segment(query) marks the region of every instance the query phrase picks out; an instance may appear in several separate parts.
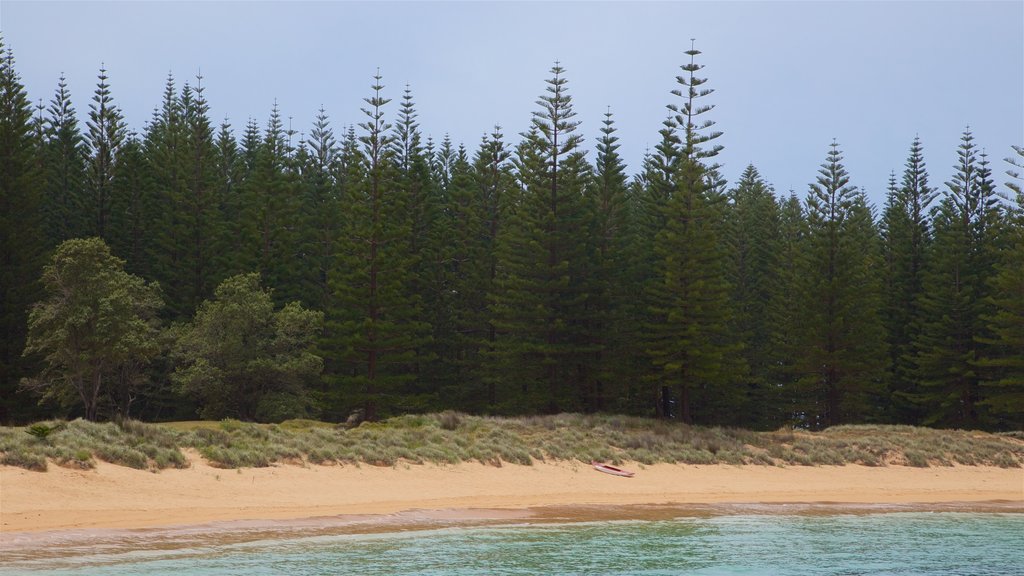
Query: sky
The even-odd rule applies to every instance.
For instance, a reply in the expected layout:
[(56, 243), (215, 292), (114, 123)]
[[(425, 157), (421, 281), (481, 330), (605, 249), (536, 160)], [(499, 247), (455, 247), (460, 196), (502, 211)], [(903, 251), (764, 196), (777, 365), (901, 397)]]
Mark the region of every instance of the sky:
[(852, 182), (880, 209), (892, 170), (900, 174), (913, 138), (920, 136), (933, 186), (950, 180), (961, 134), (969, 125), (978, 145), (987, 151), (1001, 183), (1012, 145), (1024, 145), (1024, 1), (905, 1), (589, 2), (65, 2), (0, 0), (0, 31), (32, 100), (50, 102), (61, 73), (66, 75), (79, 116), (85, 118), (101, 64), (106, 67), (113, 96), (132, 128), (141, 132), (159, 104), (169, 72), (180, 85), (201, 73), (215, 124), (228, 119), (238, 136), (250, 117), (265, 125), (274, 101), (294, 130), (305, 133), (323, 105), (337, 134), (365, 119), (360, 111), (379, 67), (393, 120), (406, 84), (412, 89), (423, 133), (440, 141), (446, 134), (472, 151), (497, 123), (510, 141), (526, 130), (555, 60), (563, 65), (590, 159), (606, 109), (614, 114), (623, 156), (632, 174), (638, 171), (645, 151), (657, 145), (661, 124), (693, 38), (712, 94), (705, 99), (725, 147), (719, 159), (730, 183), (752, 163), (778, 192), (805, 195), (834, 139), (839, 143)]

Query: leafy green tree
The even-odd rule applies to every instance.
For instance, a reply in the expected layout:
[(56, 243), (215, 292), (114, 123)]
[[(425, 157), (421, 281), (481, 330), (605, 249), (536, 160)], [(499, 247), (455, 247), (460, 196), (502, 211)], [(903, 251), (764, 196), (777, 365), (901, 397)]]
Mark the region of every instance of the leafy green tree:
[(968, 427), (980, 426), (983, 419), (978, 407), (980, 379), (976, 365), (982, 345), (978, 337), (985, 337), (983, 317), (991, 313), (988, 297), (988, 280), (994, 273), (996, 246), (994, 234), (1000, 217), (997, 198), (990, 180), (980, 165), (972, 133), (968, 129), (962, 136), (953, 180), (946, 183), (947, 193), (933, 213), (934, 241), (926, 258), (926, 269), (920, 303), (924, 320), (914, 340), (918, 391), (907, 396), (924, 410), (923, 424)]
[(737, 413), (743, 397), (738, 385), (747, 369), (738, 353), (742, 347), (731, 331), (732, 311), (729, 303), (730, 287), (726, 276), (728, 255), (718, 237), (721, 216), (708, 174), (717, 167), (712, 160), (723, 147), (713, 143), (722, 133), (713, 130), (714, 122), (701, 118), (713, 108), (698, 101), (712, 92), (696, 74), (703, 67), (694, 61), (701, 51), (690, 49), (690, 63), (680, 66), (685, 73), (676, 78), (681, 88), (672, 92), (683, 101), (681, 105), (671, 104), (672, 124), (682, 131), (670, 196), (664, 206), (664, 227), (654, 238), (655, 267), (646, 288), (650, 316), (646, 329), (648, 355), (656, 368), (652, 377), (655, 389), (660, 389), (662, 400), (657, 406), (661, 415), (666, 393), (673, 387), (678, 391), (679, 417), (683, 422), (726, 422)]
[(48, 114), (46, 125), (47, 141), (45, 146), (47, 187), (46, 206), (46, 228), (49, 244), (54, 246), (67, 239), (83, 235), (88, 228), (88, 224), (82, 220), (85, 206), (86, 150), (84, 138), (80, 131), (77, 118), (65, 77), (61, 75), (56, 92), (47, 110)]
[(385, 122), (383, 107), (390, 101), (381, 96), (381, 78), (378, 74), (372, 87), (375, 95), (365, 99), (363, 134), (358, 140), (362, 148), (359, 155), (352, 155), (348, 171), (344, 202), (346, 215), (337, 246), (338, 259), (332, 279), (333, 307), (328, 319), (331, 342), (324, 342), (336, 364), (332, 377), (342, 406), (363, 408), (365, 418), (372, 419), (422, 401), (402, 395), (416, 377), (412, 368), (416, 359), (416, 351), (429, 342), (429, 325), (423, 321), (420, 296), (410, 292), (410, 271), (414, 268), (416, 259), (411, 250), (411, 224), (405, 198), (396, 184), (396, 169), (389, 135), (390, 125)]
[(889, 386), (894, 420), (905, 423), (919, 422), (921, 415), (914, 405), (906, 401), (907, 394), (913, 394), (916, 387), (913, 358), (913, 335), (920, 329), (921, 315), (918, 305), (922, 290), (926, 256), (931, 238), (931, 232), (926, 210), (935, 197), (935, 190), (929, 186), (920, 139), (914, 138), (906, 164), (901, 186), (897, 187), (894, 178), (891, 185), (881, 223), (885, 292), (884, 313), (889, 351)]
[(585, 240), (590, 224), (590, 213), (583, 192), (589, 168), (584, 159), (571, 99), (567, 91), (563, 68), (556, 63), (545, 94), (538, 99), (540, 109), (534, 112), (530, 131), (525, 134), (517, 155), (517, 175), (524, 191), (518, 205), (499, 232), (497, 274), (491, 308), (498, 335), (491, 353), (504, 391), (496, 401), (502, 410), (558, 412), (579, 409), (581, 396), (593, 380), (588, 359), (593, 356), (589, 320), (586, 316), (586, 303), (589, 293), (587, 272), (590, 268)]
[(13, 53), (0, 42), (0, 398), (0, 420), (6, 420), (24, 411), (15, 392), (20, 378), (25, 375), (29, 364), (21, 358), (27, 331), (27, 309), (37, 298), (39, 273), (44, 261), (46, 239), (43, 234), (45, 181), (37, 157), (38, 143), (32, 127), (32, 111), (27, 94), (14, 67)]
[(867, 421), (879, 417), (884, 373), (884, 334), (880, 316), (881, 288), (877, 262), (878, 240), (871, 213), (862, 192), (850, 185), (838, 145), (834, 141), (816, 181), (812, 184), (806, 201), (808, 226), (803, 287), (803, 353), (799, 364), (801, 371), (800, 390), (803, 402), (798, 405), (798, 414), (804, 426), (822, 428), (843, 423)]
[(110, 237), (111, 232), (109, 224), (112, 183), (116, 174), (115, 157), (125, 137), (126, 131), (122, 113), (113, 101), (105, 68), (101, 66), (96, 89), (89, 107), (86, 141), (89, 153), (87, 180), (87, 189), (90, 197), (87, 204), (92, 221), (88, 232), (106, 240)]
[(96, 420), (105, 394), (113, 398), (122, 416), (127, 416), (141, 367), (158, 353), (156, 313), (162, 304), (155, 287), (123, 271), (124, 261), (112, 255), (105, 243), (99, 238), (67, 240), (58, 247), (42, 275), (43, 299), (32, 307), (29, 317), (29, 330), (25, 354), (41, 354), (46, 367), (38, 377), (22, 381), (26, 388), (40, 392), (44, 399), (56, 399), (64, 408), (80, 405), (87, 420)]
[(259, 274), (251, 273), (228, 278), (217, 287), (214, 299), (201, 304), (193, 321), (181, 329), (173, 353), (178, 365), (171, 378), (180, 391), (200, 400), (200, 416), (206, 419), (232, 417), (244, 420), (276, 421), (309, 416), (308, 387), (316, 381), (322, 369), (322, 359), (311, 351), (322, 321), (322, 313), (305, 309), (297, 302), (292, 302), (275, 311), (270, 293), (260, 287)]
[(735, 312), (734, 327), (744, 344), (743, 355), (750, 369), (746, 392), (749, 407), (745, 412), (745, 425), (764, 428), (778, 425), (776, 409), (778, 404), (775, 392), (777, 388), (769, 375), (779, 360), (771, 336), (775, 325), (769, 312), (773, 293), (779, 289), (781, 266), (781, 223), (780, 208), (772, 189), (753, 165), (749, 165), (744, 171), (735, 187), (728, 193), (731, 201), (727, 216), (729, 244), (732, 250), (732, 262), (730, 266), (730, 281)]

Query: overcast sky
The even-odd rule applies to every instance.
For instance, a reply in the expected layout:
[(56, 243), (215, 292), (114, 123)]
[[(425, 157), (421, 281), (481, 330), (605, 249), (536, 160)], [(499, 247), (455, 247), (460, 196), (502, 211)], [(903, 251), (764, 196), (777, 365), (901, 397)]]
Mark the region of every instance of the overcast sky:
[(1024, 1), (993, 2), (568, 2), (564, 3), (426, 2), (1, 2), (0, 30), (32, 99), (49, 101), (62, 71), (67, 77), (79, 116), (85, 116), (101, 62), (106, 65), (114, 97), (132, 128), (141, 131), (160, 99), (168, 73), (190, 83), (201, 69), (214, 122), (228, 118), (238, 134), (250, 116), (264, 125), (275, 98), (294, 129), (305, 132), (322, 104), (336, 130), (364, 120), (359, 110), (377, 67), (381, 68), (392, 118), (405, 85), (412, 87), (423, 132), (439, 140), (447, 133), (473, 151), (483, 133), (499, 123), (510, 141), (525, 129), (555, 59), (563, 64), (588, 148), (592, 148), (606, 106), (615, 114), (624, 158), (635, 173), (646, 149), (654, 147), (690, 39), (695, 37), (715, 107), (710, 116), (722, 131), (724, 174), (731, 182), (752, 162), (779, 192), (805, 194), (834, 137), (840, 143), (851, 178), (880, 208), (890, 171), (900, 172), (913, 137), (920, 134), (934, 185), (949, 180), (960, 135), (969, 124), (979, 146), (987, 149), (1001, 183), (1011, 145), (1024, 145)]

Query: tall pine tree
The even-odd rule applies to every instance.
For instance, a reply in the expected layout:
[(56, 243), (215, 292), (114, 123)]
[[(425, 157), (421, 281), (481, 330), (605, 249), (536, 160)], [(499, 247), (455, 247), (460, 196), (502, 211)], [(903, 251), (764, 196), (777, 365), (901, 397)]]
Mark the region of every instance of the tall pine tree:
[(54, 246), (67, 239), (84, 235), (91, 227), (84, 221), (86, 170), (86, 151), (84, 138), (80, 130), (65, 77), (61, 75), (56, 92), (47, 109), (48, 114), (46, 127), (47, 139), (45, 148), (47, 185), (46, 208), (46, 227), (48, 243)]
[(1013, 192), (1012, 209), (1007, 218), (1006, 248), (1001, 252), (994, 274), (989, 281), (991, 307), (982, 318), (986, 325), (988, 334), (979, 338), (979, 342), (988, 346), (978, 363), (982, 376), (981, 386), (983, 394), (982, 404), (993, 414), (993, 424), (1001, 428), (1024, 429), (1024, 264), (1024, 190), (1021, 186), (1024, 176), (1016, 170), (1024, 169), (1024, 147), (1014, 146), (1016, 156), (1005, 159), (1012, 166), (1007, 172), (1011, 179), (1006, 186)]
[(652, 378), (655, 389), (660, 391), (659, 413), (663, 411), (667, 394), (673, 389), (677, 390), (678, 418), (687, 423), (729, 422), (739, 416), (742, 395), (738, 385), (747, 369), (738, 353), (741, 347), (731, 330), (730, 288), (726, 275), (727, 256), (718, 236), (720, 211), (713, 203), (713, 190), (707, 175), (718, 166), (712, 162), (723, 146), (713, 143), (722, 133), (713, 130), (714, 122), (703, 117), (714, 107), (702, 104), (700, 99), (714, 92), (704, 86), (707, 80), (695, 74), (704, 67), (695, 63), (700, 51), (692, 48), (686, 52), (691, 62), (680, 67), (684, 73), (676, 78), (681, 88), (671, 92), (683, 102), (669, 105), (681, 134), (678, 158), (672, 177), (673, 187), (664, 209), (664, 226), (654, 238), (655, 267), (647, 286), (650, 319), (646, 328), (648, 354), (656, 368)]
[(923, 424), (974, 427), (983, 421), (978, 405), (980, 379), (976, 365), (979, 355), (979, 336), (984, 336), (982, 317), (989, 313), (990, 306), (986, 300), (994, 265), (992, 231), (998, 217), (997, 197), (979, 166), (978, 152), (972, 135), (968, 129), (962, 136), (953, 178), (947, 185), (946, 195), (933, 213), (934, 241), (928, 254), (920, 306), (925, 318), (914, 340), (917, 390), (907, 398), (919, 404), (924, 411)]
[(30, 412), (32, 403), (17, 393), (19, 379), (29, 373), (31, 361), (22, 358), (27, 330), (28, 307), (37, 300), (38, 280), (44, 261), (46, 241), (44, 236), (42, 203), (44, 199), (45, 181), (36, 156), (39, 144), (32, 125), (32, 108), (26, 91), (15, 69), (13, 52), (5, 47), (0, 38), (0, 399), (0, 421), (22, 420)]
[(591, 276), (592, 293), (586, 304), (594, 326), (592, 341), (594, 349), (593, 365), (594, 377), (584, 399), (586, 409), (593, 411), (605, 411), (614, 408), (622, 409), (623, 396), (628, 394), (627, 383), (633, 379), (633, 358), (642, 353), (634, 323), (628, 317), (630, 301), (634, 299), (636, 287), (633, 283), (633, 235), (626, 167), (618, 151), (619, 146), (612, 114), (609, 109), (605, 114), (597, 149), (593, 178), (589, 182), (588, 194), (594, 214), (591, 233), (593, 257)]
[(589, 229), (589, 213), (583, 192), (587, 168), (580, 145), (581, 138), (562, 66), (554, 64), (545, 94), (537, 100), (540, 109), (534, 112), (531, 127), (519, 149), (516, 172), (524, 192), (519, 204), (501, 229), (498, 241), (498, 270), (492, 304), (494, 322), (499, 334), (492, 349), (495, 369), (500, 375), (501, 384), (496, 403), (501, 410), (555, 412), (578, 409), (594, 375), (588, 372), (593, 351), (586, 305), (589, 294), (586, 233)]
[(89, 160), (87, 178), (89, 198), (87, 204), (87, 212), (92, 217), (88, 232), (105, 240), (109, 240), (111, 233), (109, 226), (112, 183), (116, 174), (115, 156), (125, 137), (126, 131), (122, 114), (113, 101), (105, 68), (101, 66), (97, 86), (92, 99), (87, 124), (88, 130), (86, 140), (89, 151)]
[(335, 410), (359, 406), (368, 420), (406, 408), (411, 400), (402, 394), (415, 378), (413, 367), (418, 349), (429, 342), (429, 326), (423, 322), (419, 296), (410, 292), (410, 274), (416, 261), (410, 250), (412, 228), (405, 197), (398, 186), (389, 126), (384, 119), (384, 106), (390, 101), (382, 96), (383, 85), (378, 73), (372, 86), (373, 96), (365, 99), (366, 121), (360, 124), (363, 133), (359, 138), (362, 159), (358, 182), (346, 187), (345, 209), (347, 214), (337, 248), (338, 259), (333, 277), (333, 308), (328, 316), (332, 341), (326, 344), (337, 362), (333, 376), (338, 392)]
[(915, 405), (906, 401), (907, 395), (915, 392), (913, 336), (920, 328), (921, 314), (918, 305), (922, 290), (926, 254), (932, 236), (927, 215), (928, 207), (935, 197), (935, 191), (929, 185), (920, 138), (915, 138), (911, 146), (901, 184), (898, 188), (894, 180), (890, 188), (881, 224), (885, 290), (884, 314), (889, 352), (889, 386), (891, 393), (891, 418), (898, 422), (911, 423), (918, 422), (921, 416)]
[(770, 379), (770, 374), (778, 359), (772, 337), (774, 324), (769, 314), (773, 291), (777, 290), (780, 282), (780, 208), (771, 188), (753, 165), (749, 165), (743, 172), (738, 183), (729, 193), (731, 202), (727, 215), (728, 234), (732, 251), (732, 262), (730, 266), (730, 280), (735, 311), (734, 327), (744, 344), (743, 355), (750, 369), (746, 392), (749, 407), (745, 413), (745, 425), (764, 428), (778, 425), (776, 387)]
[(799, 389), (803, 400), (797, 405), (797, 413), (803, 425), (817, 429), (844, 423), (868, 421), (879, 418), (884, 374), (884, 334), (880, 316), (881, 290), (877, 259), (878, 238), (864, 194), (850, 184), (838, 145), (834, 141), (807, 198), (808, 236), (804, 255), (802, 333), (804, 350), (799, 365), (802, 374)]

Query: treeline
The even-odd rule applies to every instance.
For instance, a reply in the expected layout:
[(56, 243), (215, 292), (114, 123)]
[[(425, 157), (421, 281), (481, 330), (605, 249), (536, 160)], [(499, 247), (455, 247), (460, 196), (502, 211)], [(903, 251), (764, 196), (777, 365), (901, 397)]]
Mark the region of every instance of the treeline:
[[(358, 408), (366, 418), (442, 409), (499, 414), (613, 412), (676, 418), (693, 423), (766, 428), (876, 422), (991, 428), (1024, 427), (1024, 232), (1019, 168), (1024, 150), (1013, 150), (1008, 191), (1001, 191), (988, 158), (965, 130), (950, 183), (930, 184), (921, 141), (913, 140), (901, 176), (893, 175), (885, 205), (879, 213), (851, 181), (838, 144), (832, 143), (805, 197), (778, 195), (752, 165), (730, 186), (714, 160), (721, 147), (696, 49), (688, 52), (657, 144), (634, 177), (626, 173), (611, 112), (604, 117), (594, 152), (586, 150), (563, 68), (553, 66), (528, 131), (509, 141), (497, 126), (472, 148), (423, 136), (409, 88), (393, 104), (379, 76), (373, 80), (360, 123), (335, 130), (321, 109), (308, 136), (286, 129), (276, 104), (265, 124), (213, 125), (200, 76), (183, 86), (169, 76), (161, 101), (140, 135), (128, 129), (102, 69), (82, 127), (63, 77), (49, 103), (32, 106), (7, 49), (0, 67), (0, 331), (0, 419), (9, 423), (50, 416), (267, 419), (306, 416), (341, 421)], [(80, 307), (82, 318), (116, 308), (136, 323), (105, 341), (119, 360), (79, 364), (97, 378), (93, 408), (67, 390), (70, 361), (47, 353), (47, 335), (78, 347), (48, 310), (71, 310), (68, 294), (82, 288), (61, 270), (86, 258), (98, 299)], [(77, 323), (95, 332), (103, 322)]]

